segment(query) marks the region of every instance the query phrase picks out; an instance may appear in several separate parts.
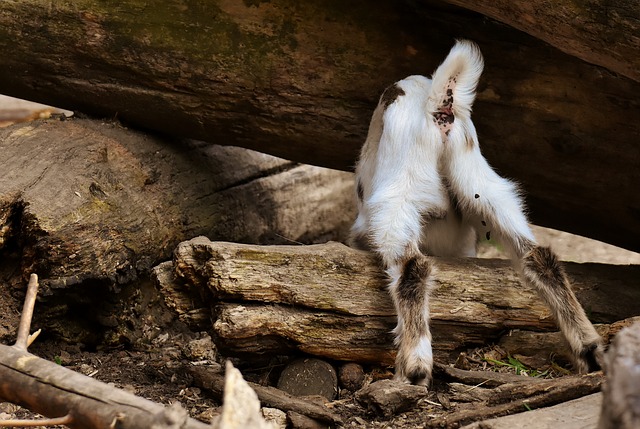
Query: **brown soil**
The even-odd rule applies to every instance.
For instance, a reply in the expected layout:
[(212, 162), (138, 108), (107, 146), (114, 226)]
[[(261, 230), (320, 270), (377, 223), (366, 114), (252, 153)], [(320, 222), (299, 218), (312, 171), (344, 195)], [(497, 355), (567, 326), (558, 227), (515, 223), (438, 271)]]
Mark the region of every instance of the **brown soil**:
[[(202, 363), (202, 356), (195, 355), (189, 347), (190, 342), (204, 335), (191, 332), (184, 326), (167, 315), (155, 307), (142, 329), (144, 333), (136, 341), (128, 345), (91, 351), (85, 350), (80, 346), (54, 340), (37, 341), (30, 349), (32, 353), (49, 360), (58, 362), (67, 367), (159, 403), (169, 404), (177, 401), (188, 410), (191, 416), (206, 422), (219, 413), (219, 403), (205, 391), (194, 385), (187, 368), (195, 361)], [(336, 412), (343, 416), (346, 427), (377, 428), (410, 428), (423, 427), (426, 421), (448, 413), (466, 408), (481, 406), (471, 403), (450, 403), (446, 408), (441, 404), (442, 394), (447, 392), (447, 385), (436, 378), (429, 394), (412, 410), (390, 417), (378, 416), (362, 407), (355, 399), (352, 392), (341, 390), (338, 399), (328, 405)], [(579, 249), (581, 261), (605, 260), (610, 263), (621, 263), (638, 262), (639, 255), (599, 243), (587, 242), (581, 237), (569, 237), (564, 233), (536, 228), (536, 233), (541, 240), (553, 241), (559, 235), (563, 241), (551, 243), (565, 259), (572, 259), (570, 248)], [(516, 372), (513, 367), (491, 364), (492, 360), (506, 360), (505, 354), (497, 347), (489, 346), (485, 348), (467, 351), (466, 365), (473, 369), (480, 369), (489, 371)], [(247, 380), (264, 384), (274, 384), (287, 359), (279, 358), (258, 367), (249, 366), (241, 361), (234, 360)], [(0, 404), (0, 418), (38, 418), (33, 413), (12, 404)], [(387, 368), (366, 368), (367, 381), (390, 377), (392, 373)], [(570, 373), (567, 369), (556, 367), (538, 369), (547, 372), (544, 376), (560, 376)], [(489, 246), (481, 251), (484, 256), (500, 256), (495, 247)], [(215, 360), (222, 362), (224, 357), (216, 355)]]

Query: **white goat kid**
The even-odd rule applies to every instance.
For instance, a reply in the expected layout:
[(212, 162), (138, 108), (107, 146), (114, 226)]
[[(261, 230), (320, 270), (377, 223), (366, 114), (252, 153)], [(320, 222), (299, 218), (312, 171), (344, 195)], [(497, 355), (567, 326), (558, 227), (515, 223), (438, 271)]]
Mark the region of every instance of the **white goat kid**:
[(351, 243), (354, 247), (372, 250), (380, 256), (389, 278), (389, 290), (399, 317), (395, 331), (397, 347), (396, 379), (426, 386), (430, 382), (433, 362), (429, 321), (429, 294), (434, 272), (432, 261), (424, 254), (439, 256), (475, 256), (477, 237), (494, 237), (506, 247), (518, 267), (523, 281), (535, 288), (552, 311), (573, 352), (577, 369), (582, 372), (598, 369), (603, 349), (602, 340), (593, 327), (571, 289), (568, 279), (551, 250), (537, 246), (523, 210), (523, 205), (516, 186), (495, 173), (481, 154), (476, 132), (470, 116), (477, 84), (483, 68), (483, 60), (477, 45), (467, 41), (458, 41), (430, 79), (423, 76), (411, 76), (392, 85), (384, 91), (374, 112), (356, 171), (357, 182), (358, 216), (352, 228)]

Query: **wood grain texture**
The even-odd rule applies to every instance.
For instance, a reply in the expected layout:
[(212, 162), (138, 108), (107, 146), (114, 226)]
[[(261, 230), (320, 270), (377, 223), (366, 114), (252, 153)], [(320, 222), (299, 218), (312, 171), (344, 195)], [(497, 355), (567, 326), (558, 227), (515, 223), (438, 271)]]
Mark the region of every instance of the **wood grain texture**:
[(20, 272), (38, 272), (46, 295), (57, 289), (89, 281), (123, 285), (146, 275), (155, 264), (168, 257), (180, 241), (202, 233), (240, 242), (269, 243), (323, 241), (337, 234), (344, 236), (353, 215), (351, 202), (353, 181), (351, 174), (303, 165), (238, 148), (192, 146), (188, 150), (163, 139), (128, 130), (115, 123), (85, 120), (43, 121), (13, 126), (0, 131), (1, 170), (0, 187), (0, 238), (20, 254)]
[(444, 0), (449, 3), (478, 12), (532, 35), (567, 53), (640, 82), (640, 4), (632, 0), (618, 1), (614, 3), (603, 0), (580, 1), (576, 0), (538, 0), (534, 1), (520, 0), (515, 1), (501, 0)]
[[(500, 172), (523, 183), (534, 223), (606, 241), (633, 250), (640, 250), (639, 145), (640, 83), (561, 52), (546, 43), (474, 13), (433, 2), (387, 2), (382, 0), (349, 2), (294, 2), (287, 0), (248, 2), (237, 0), (156, 2), (147, 6), (129, 0), (112, 7), (95, 0), (72, 0), (52, 3), (39, 0), (0, 2), (0, 92), (109, 117), (115, 116), (137, 126), (218, 143), (248, 147), (297, 161), (347, 170), (352, 168), (377, 99), (387, 85), (410, 74), (430, 74), (445, 56), (455, 37), (476, 40), (486, 57), (486, 70), (481, 80), (474, 116), (484, 154)], [(634, 6), (624, 2), (615, 9), (595, 0), (588, 5), (595, 20), (590, 30), (618, 29), (619, 39), (632, 46), (636, 37), (632, 30)], [(543, 16), (547, 2), (532, 2), (537, 22), (550, 18), (544, 31), (563, 30), (568, 25), (554, 26), (553, 8)], [(524, 21), (530, 4), (518, 1), (509, 22)], [(629, 70), (636, 70), (637, 55), (627, 55)], [(611, 51), (616, 58), (627, 52)]]
[[(249, 357), (298, 351), (339, 360), (393, 364), (394, 352), (391, 331), (395, 325), (395, 313), (385, 287), (384, 275), (374, 257), (367, 252), (357, 251), (337, 243), (307, 246), (255, 246), (210, 241), (203, 236), (180, 244), (174, 253), (174, 267), (177, 277), (188, 291), (198, 291), (209, 300), (199, 304), (210, 307), (214, 315), (213, 331), (219, 346), (225, 353)], [(436, 286), (432, 294), (431, 315), (434, 350), (437, 356), (445, 359), (463, 349), (496, 341), (513, 330), (552, 332), (557, 330), (549, 311), (540, 301), (534, 291), (521, 285), (507, 261), (496, 260), (436, 258), (437, 270)], [(569, 272), (582, 274), (573, 289), (595, 322), (610, 323), (635, 315), (640, 291), (637, 287), (638, 266), (601, 266), (593, 264), (566, 264)], [(563, 347), (562, 337), (552, 337), (546, 351)], [(615, 294), (623, 289), (630, 300), (619, 301)], [(194, 310), (183, 307), (182, 312)]]

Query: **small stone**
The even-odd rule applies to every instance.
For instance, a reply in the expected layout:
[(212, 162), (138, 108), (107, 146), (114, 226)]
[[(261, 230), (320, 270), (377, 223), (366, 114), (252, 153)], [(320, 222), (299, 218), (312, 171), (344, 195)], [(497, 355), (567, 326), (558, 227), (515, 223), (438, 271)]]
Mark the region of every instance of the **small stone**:
[(341, 387), (350, 391), (354, 392), (360, 389), (363, 385), (365, 377), (364, 372), (362, 366), (356, 363), (348, 363), (339, 367), (338, 377)]
[(287, 416), (285, 412), (276, 408), (263, 407), (261, 410), (262, 415), (267, 422), (273, 423), (280, 429), (286, 429), (287, 425)]
[(330, 401), (336, 398), (337, 392), (337, 374), (333, 367), (327, 362), (313, 358), (299, 359), (292, 362), (285, 368), (280, 377), (277, 386), (280, 389), (296, 397), (319, 395)]
[(413, 385), (393, 380), (381, 380), (370, 384), (360, 390), (356, 394), (356, 399), (360, 404), (377, 413), (384, 416), (389, 417), (412, 408), (423, 398), (427, 395), (428, 391), (426, 387)]
[(210, 360), (214, 360), (216, 356), (216, 348), (210, 336), (205, 334), (202, 338), (197, 339), (189, 341), (184, 347), (183, 352), (188, 358), (195, 361)]

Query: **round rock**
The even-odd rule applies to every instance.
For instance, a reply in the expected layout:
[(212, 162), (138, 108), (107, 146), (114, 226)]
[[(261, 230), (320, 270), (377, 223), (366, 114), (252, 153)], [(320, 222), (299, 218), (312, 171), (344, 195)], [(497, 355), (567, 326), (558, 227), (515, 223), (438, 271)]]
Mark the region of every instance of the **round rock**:
[(319, 395), (324, 397), (331, 401), (337, 396), (337, 375), (335, 369), (328, 362), (313, 358), (299, 359), (292, 362), (284, 369), (279, 379), (277, 387), (282, 390), (294, 396), (308, 396)]
[(352, 392), (359, 390), (363, 385), (365, 377), (363, 367), (356, 363), (347, 363), (339, 368), (338, 376), (341, 387), (342, 387)]

